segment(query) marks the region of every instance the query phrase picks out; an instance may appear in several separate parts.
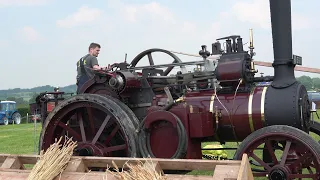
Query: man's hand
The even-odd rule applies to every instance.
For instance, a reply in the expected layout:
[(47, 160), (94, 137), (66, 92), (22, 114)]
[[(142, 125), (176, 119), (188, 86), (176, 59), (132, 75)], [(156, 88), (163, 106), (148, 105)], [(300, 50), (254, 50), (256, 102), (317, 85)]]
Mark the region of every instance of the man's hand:
[(107, 67), (100, 67), (102, 71), (103, 70), (107, 70)]
[(107, 67), (104, 67), (96, 65), (92, 67), (94, 68), (92, 69), (97, 70), (107, 70)]

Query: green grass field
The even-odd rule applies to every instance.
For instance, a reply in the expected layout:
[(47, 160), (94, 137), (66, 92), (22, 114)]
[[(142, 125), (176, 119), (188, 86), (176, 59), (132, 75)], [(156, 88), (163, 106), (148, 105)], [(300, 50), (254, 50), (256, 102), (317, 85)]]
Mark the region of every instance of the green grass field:
[[(30, 123), (28, 124), (22, 124), (18, 125), (14, 124), (14, 125), (10, 124), (6, 126), (0, 124), (0, 153), (3, 154), (38, 154), (38, 149), (39, 137), (41, 130), (41, 123), (34, 124)], [(212, 175), (214, 172), (202, 171), (193, 171), (187, 174), (200, 175)], [(237, 147), (237, 143), (226, 143), (223, 147)], [(230, 160), (233, 156), (235, 151), (227, 151), (228, 157)], [(315, 140), (319, 141), (320, 137), (312, 133), (311, 135)], [(319, 122), (319, 120), (315, 115), (315, 120)], [(211, 143), (203, 143), (203, 145), (209, 144)], [(266, 179), (264, 178), (255, 178), (258, 179)]]
[[(30, 124), (20, 124), (18, 125), (14, 124), (14, 125), (10, 124), (6, 126), (2, 125), (0, 125), (0, 153), (5, 154), (34, 154), (35, 145), (38, 146), (39, 136), (41, 129), (41, 124), (37, 122), (36, 127), (34, 124), (28, 123)], [(37, 152), (35, 153), (38, 153), (38, 147), (36, 147)]]

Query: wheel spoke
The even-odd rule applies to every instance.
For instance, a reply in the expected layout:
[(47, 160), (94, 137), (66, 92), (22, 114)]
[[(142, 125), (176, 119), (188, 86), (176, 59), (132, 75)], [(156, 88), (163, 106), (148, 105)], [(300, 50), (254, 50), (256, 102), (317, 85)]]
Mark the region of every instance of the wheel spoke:
[(274, 165), (278, 164), (278, 161), (273, 150), (273, 148), (271, 144), (270, 140), (267, 140), (265, 143), (267, 147), (267, 149), (274, 163)]
[(253, 152), (250, 156), (254, 159), (261, 165), (269, 171), (271, 170), (271, 167), (263, 161), (257, 156), (256, 156)]
[(312, 174), (313, 174), (313, 173), (310, 167), (307, 167), (309, 173)]
[(120, 127), (117, 125), (112, 131), (108, 137), (106, 139), (104, 144), (106, 144), (107, 145), (115, 135), (117, 131), (118, 131)]
[(111, 116), (108, 115), (104, 120), (98, 131), (95, 136), (93, 140), (92, 139), (92, 144), (95, 144), (98, 139), (99, 138), (101, 134), (108, 122), (111, 117)]
[(96, 134), (95, 128), (93, 116), (92, 112), (92, 108), (88, 107), (89, 108), (85, 108), (87, 109), (88, 119), (90, 125), (91, 131), (91, 135), (94, 136), (95, 132)]
[(77, 117), (79, 122), (81, 135), (83, 143), (84, 142), (86, 142), (86, 134), (85, 133), (83, 121), (82, 114), (81, 112), (77, 112)]
[(150, 65), (154, 65), (154, 62), (152, 57), (151, 52), (147, 54)]
[(284, 150), (283, 155), (281, 159), (280, 165), (283, 166), (284, 166), (284, 165), (286, 161), (289, 150), (291, 145), (291, 141), (286, 141), (286, 145)]
[[(170, 66), (164, 71), (163, 75), (166, 76), (171, 72), (174, 67), (175, 66)], [(176, 61), (175, 60), (171, 63), (175, 63)]]
[(75, 131), (71, 128), (62, 122), (60, 120), (57, 125), (61, 127), (65, 130), (77, 140), (79, 141), (82, 140), (81, 136)]
[(103, 152), (105, 153), (109, 153), (110, 152), (122, 150), (126, 149), (127, 145), (125, 144), (121, 144), (123, 145), (118, 145), (109, 147), (103, 148)]

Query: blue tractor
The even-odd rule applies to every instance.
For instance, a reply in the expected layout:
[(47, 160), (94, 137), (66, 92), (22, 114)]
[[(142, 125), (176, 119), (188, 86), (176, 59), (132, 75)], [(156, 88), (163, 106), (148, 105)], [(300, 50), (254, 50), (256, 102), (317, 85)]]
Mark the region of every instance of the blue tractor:
[(16, 124), (20, 124), (21, 122), (21, 116), (19, 112), (17, 111), (16, 106), (16, 102), (14, 101), (1, 101), (0, 104), (0, 124), (8, 125), (9, 123), (12, 124), (12, 123)]

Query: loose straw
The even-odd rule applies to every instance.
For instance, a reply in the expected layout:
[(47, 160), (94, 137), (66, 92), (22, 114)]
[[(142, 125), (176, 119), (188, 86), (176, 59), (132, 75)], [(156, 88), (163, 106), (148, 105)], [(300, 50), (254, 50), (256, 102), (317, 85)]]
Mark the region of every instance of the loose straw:
[(142, 163), (141, 161), (137, 161), (139, 162), (135, 164), (131, 164), (127, 162), (124, 165), (130, 170), (124, 171), (122, 168), (122, 171), (119, 171), (119, 169), (117, 165), (116, 165), (114, 161), (112, 161), (112, 163), (115, 168), (115, 170), (116, 172), (109, 170), (110, 168), (107, 169), (107, 173), (109, 173), (113, 175), (116, 178), (120, 180), (162, 180), (166, 179), (166, 175), (165, 177), (162, 172), (157, 172), (154, 168), (154, 166), (152, 162), (150, 161), (146, 161), (146, 163)]
[(68, 139), (68, 141), (64, 142), (63, 147), (60, 143), (62, 139), (62, 137), (60, 137), (59, 141), (53, 144), (47, 149), (45, 153), (42, 150), (40, 153), (40, 158), (31, 171), (29, 175), (27, 180), (52, 180), (57, 176), (62, 173), (67, 166), (68, 163), (70, 159), (73, 154), (73, 151), (77, 144), (77, 143), (72, 141), (72, 138)]

